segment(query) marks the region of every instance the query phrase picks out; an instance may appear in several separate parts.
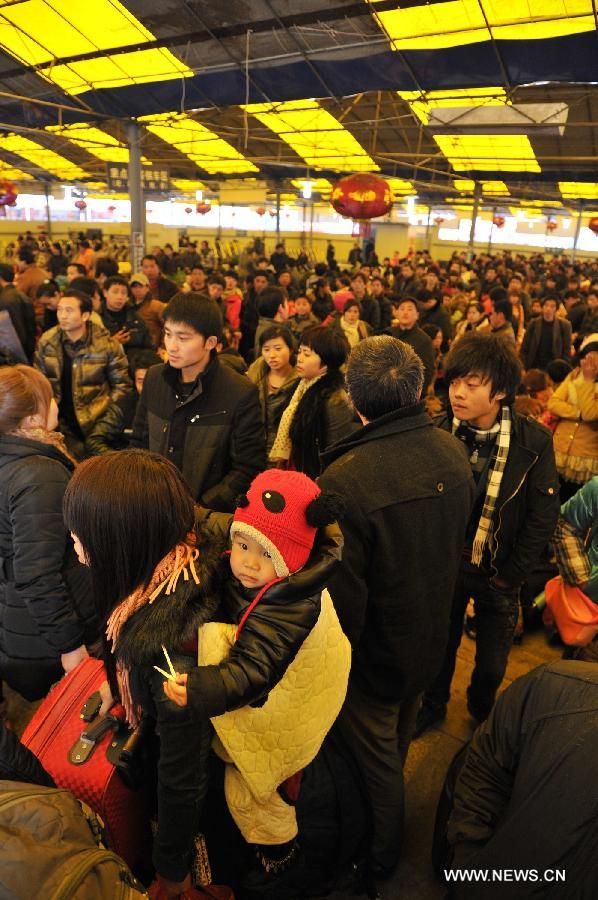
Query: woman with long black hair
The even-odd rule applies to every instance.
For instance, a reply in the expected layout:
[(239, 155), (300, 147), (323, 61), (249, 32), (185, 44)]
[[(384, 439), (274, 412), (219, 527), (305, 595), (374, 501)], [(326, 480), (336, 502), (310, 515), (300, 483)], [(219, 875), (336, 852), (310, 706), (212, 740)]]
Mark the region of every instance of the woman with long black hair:
[(196, 537), (194, 502), (176, 467), (161, 456), (141, 450), (128, 450), (90, 458), (79, 466), (65, 495), (64, 513), (79, 559), (89, 567), (97, 609), (105, 624), (104, 655), (112, 696), (120, 698), (132, 726), (144, 715), (154, 719), (160, 740), (158, 767), (158, 829), (154, 843), (154, 862), (158, 877), (150, 891), (152, 898), (178, 897), (191, 887), (190, 872), (202, 803), (207, 789), (207, 764), (212, 730), (209, 722), (192, 722), (189, 712), (168, 700), (163, 691), (163, 677), (153, 667), (168, 668), (164, 646), (177, 673), (186, 673), (197, 664), (197, 627), (211, 619), (218, 601), (209, 595), (213, 564)]

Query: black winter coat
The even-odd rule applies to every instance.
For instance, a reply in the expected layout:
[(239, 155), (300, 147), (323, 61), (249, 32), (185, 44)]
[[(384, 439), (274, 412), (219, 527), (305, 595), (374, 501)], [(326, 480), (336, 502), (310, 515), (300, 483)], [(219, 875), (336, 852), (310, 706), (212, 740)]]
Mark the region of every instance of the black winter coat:
[[(321, 594), (341, 556), (343, 541), (339, 526), (331, 526), (323, 530), (306, 565), (301, 571), (274, 584), (267, 590), (249, 615), (228, 657), (218, 665), (201, 666), (192, 670), (187, 681), (188, 701), (198, 718), (203, 720), (248, 705), (263, 705), (270, 691), (279, 682), (317, 621), (320, 613)], [(258, 591), (244, 589), (228, 569), (221, 612), (223, 620), (238, 625)]]
[(327, 373), (317, 382), (307, 390), (299, 402), (292, 421), (289, 432), (292, 445), (291, 462), (296, 469), (314, 479), (322, 472), (320, 456), (329, 446), (349, 436), (357, 427), (344, 385), (344, 377), (340, 372), (334, 370)]
[(378, 418), (323, 454), (325, 469), (319, 480), (320, 487), (341, 493), (348, 508), (341, 524), (345, 541), (342, 562), (328, 585), (341, 625), (354, 649), (351, 676), (367, 692), (383, 699), (399, 701), (419, 693), (429, 685), (442, 665), (447, 639), (453, 589), (456, 580), (473, 496), (473, 481), (467, 456), (457, 440), (435, 428), (421, 403)]
[(565, 880), (521, 881), (505, 885), (498, 882), (454, 886), (452, 896), (459, 898), (537, 898), (590, 900), (598, 895), (598, 814), (596, 804), (596, 786), (598, 782), (598, 665), (567, 660), (540, 667), (518, 679), (500, 695), (490, 715), (475, 733), (456, 786), (453, 811), (448, 826), (448, 838), (454, 849), (452, 868), (482, 869), (537, 870), (540, 880), (546, 870), (565, 870)]
[(73, 467), (69, 460), (52, 446), (19, 436), (0, 435), (0, 677), (29, 700), (42, 698), (61, 674), (60, 655), (97, 638), (98, 628), (94, 608), (90, 600), (90, 584), (88, 570), (77, 561), (71, 540), (64, 526), (62, 511), (63, 496)]
[(124, 623), (117, 643), (116, 658), (130, 670), (130, 685), (134, 702), (140, 705), (144, 714), (154, 719), (160, 740), (157, 780), (158, 802), (158, 831), (154, 841), (153, 862), (159, 873), (169, 880), (182, 881), (190, 869), (201, 810), (208, 784), (208, 763), (212, 734), (210, 722), (194, 722), (189, 707), (180, 707), (167, 699), (163, 689), (164, 679), (152, 666), (166, 667), (162, 644), (168, 651), (175, 670), (182, 674), (192, 671), (197, 662), (197, 631), (199, 626), (212, 619), (218, 604), (213, 580), (214, 566), (211, 550), (206, 555), (200, 538), (199, 572), (201, 588), (181, 577), (174, 593), (167, 596), (163, 591), (152, 604), (145, 604)]
[[(512, 428), (509, 452), (495, 509), (494, 528), (495, 547), (492, 556), (493, 574), (514, 586), (519, 586), (533, 569), (553, 534), (559, 514), (559, 482), (555, 464), (552, 436), (548, 429), (531, 418), (518, 415), (512, 409)], [(444, 415), (434, 420), (442, 430), (450, 431), (452, 418)]]
[(236, 497), (246, 491), (253, 477), (266, 467), (265, 436), (257, 389), (246, 376), (240, 376), (229, 367), (221, 365), (215, 353), (203, 374), (199, 377), (191, 394), (184, 400), (177, 395), (178, 371), (167, 364), (152, 367), (147, 373), (135, 416), (131, 445), (150, 449), (175, 462), (179, 467), (195, 499), (208, 508), (228, 512), (234, 509)]

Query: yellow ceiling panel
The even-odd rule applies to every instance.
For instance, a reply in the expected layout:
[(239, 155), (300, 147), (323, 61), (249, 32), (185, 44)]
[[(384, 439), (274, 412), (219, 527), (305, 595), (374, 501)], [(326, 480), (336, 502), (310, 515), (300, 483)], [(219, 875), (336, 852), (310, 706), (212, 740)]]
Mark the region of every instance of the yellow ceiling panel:
[(204, 183), (198, 180), (174, 178), (170, 180), (172, 185), (176, 190), (184, 192), (193, 193), (197, 191), (202, 191), (206, 189), (206, 187)]
[(182, 113), (165, 113), (157, 115), (140, 117), (139, 121), (143, 123), (146, 129), (190, 159), (199, 167), (211, 174), (227, 174), (251, 172), (258, 172), (258, 168), (226, 141), (197, 121)]
[(252, 104), (242, 107), (282, 139), (311, 167), (318, 169), (332, 169), (338, 171), (379, 171), (379, 168), (348, 130), (315, 100), (303, 100), (277, 103)]
[(95, 0), (92, 7), (74, 0), (24, 0), (18, 3), (0, 0), (0, 47), (24, 63), (37, 68), (40, 74), (72, 95), (93, 88), (111, 87), (191, 76), (193, 72), (169, 51), (162, 48), (143, 49), (121, 54), (109, 55), (64, 65), (53, 65), (54, 59), (148, 43), (156, 38), (117, 0)]
[(478, 88), (430, 91), (425, 93), (414, 91), (397, 91), (398, 95), (403, 99), (408, 102), (412, 110), (422, 123), (428, 125), (430, 109), (441, 108), (475, 107), (486, 106), (503, 106), (509, 103), (505, 90), (499, 87)]
[(598, 183), (572, 182), (559, 182), (559, 189), (562, 195), (566, 199), (578, 199), (589, 198), (591, 199), (598, 198)]
[(311, 182), (311, 187), (313, 192), (321, 194), (329, 194), (332, 189), (332, 184), (328, 179), (322, 178), (316, 178), (312, 179), (307, 178), (303, 179), (293, 179), (291, 182), (292, 185), (300, 190), (302, 190), (306, 182)]
[(401, 195), (412, 195), (416, 193), (412, 183), (410, 181), (392, 177), (386, 178), (394, 194)]
[(595, 30), (595, 22), (591, 0), (449, 0), (449, 2), (430, 3), (420, 6), (376, 12), (375, 1), (373, 8), (380, 23), (390, 38), (392, 47), (397, 50), (436, 49), (458, 46), (495, 39), (512, 40), (526, 40), (543, 39)]
[[(510, 193), (508, 187), (503, 181), (481, 181), (482, 190), (485, 195), (508, 196)], [(475, 188), (475, 181), (470, 179), (456, 179), (453, 183), (456, 190), (463, 193), (472, 193)]]
[[(45, 130), (53, 134), (64, 137), (90, 154), (106, 162), (116, 162), (128, 164), (129, 159), (129, 151), (125, 144), (119, 141), (111, 135), (101, 129), (91, 126), (86, 123), (77, 123), (72, 125), (62, 126), (48, 126)], [(151, 161), (142, 156), (142, 162), (147, 164)]]
[(6, 151), (17, 154), (35, 165), (49, 172), (58, 178), (66, 181), (88, 179), (89, 174), (72, 162), (59, 154), (21, 135), (10, 134), (2, 137), (1, 148)]
[(442, 152), (456, 171), (478, 170), (495, 171), (515, 171), (540, 172), (541, 168), (535, 157), (529, 138), (525, 135), (434, 135), (434, 139)]
[(22, 170), (0, 160), (0, 180), (13, 181), (29, 181), (33, 180), (33, 176), (23, 171)]

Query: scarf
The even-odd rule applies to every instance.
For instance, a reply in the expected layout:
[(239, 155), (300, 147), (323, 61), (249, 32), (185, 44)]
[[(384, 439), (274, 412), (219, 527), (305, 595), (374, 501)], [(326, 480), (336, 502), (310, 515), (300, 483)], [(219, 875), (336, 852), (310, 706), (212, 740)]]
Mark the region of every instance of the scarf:
[(322, 378), (325, 372), (311, 379), (302, 378), (299, 383), (290, 401), (281, 418), (275, 439), (268, 458), (271, 462), (280, 460), (289, 461), (292, 450), (292, 443), (290, 437), (290, 429), (295, 413), (300, 402), (305, 393)]
[[(485, 547), (492, 548), (493, 540), (493, 517), (510, 446), (511, 427), (512, 423), (510, 410), (507, 405), (502, 405), (500, 423), (496, 443), (496, 452), (489, 469), (485, 498), (482, 511), (474, 539), (471, 560), (474, 565), (480, 565)], [(453, 435), (462, 423), (455, 417), (453, 421), (452, 429)], [(480, 442), (487, 440), (486, 436), (489, 432), (480, 433)]]
[(345, 322), (344, 317), (341, 316), (340, 321), (341, 328), (351, 347), (352, 348), (360, 342), (360, 337), (358, 325), (359, 324), (351, 325)]
[(59, 432), (49, 430), (42, 426), (35, 426), (30, 428), (20, 427), (15, 429), (9, 434), (18, 436), (54, 447), (58, 451), (76, 467), (77, 461), (72, 457), (67, 448), (65, 443), (64, 436)]
[[(147, 604), (152, 604), (163, 591), (167, 597), (175, 591), (181, 574), (185, 581), (189, 581), (189, 572), (197, 585), (201, 583), (194, 563), (200, 554), (195, 546), (195, 535), (189, 533), (185, 542), (178, 543), (157, 565), (148, 585), (138, 587), (113, 610), (107, 622), (106, 637), (112, 644), (112, 654), (116, 651), (120, 632), (125, 623), (138, 609)], [(116, 670), (122, 704), (125, 710), (127, 720), (133, 728), (139, 723), (139, 716), (132, 699), (129, 681), (129, 669), (117, 662)]]

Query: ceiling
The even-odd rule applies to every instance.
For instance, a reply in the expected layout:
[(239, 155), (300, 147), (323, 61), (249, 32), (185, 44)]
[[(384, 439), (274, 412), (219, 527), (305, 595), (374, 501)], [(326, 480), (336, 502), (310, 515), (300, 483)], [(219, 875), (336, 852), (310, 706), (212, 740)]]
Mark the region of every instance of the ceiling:
[(384, 0), (230, 0), (220, 6), (187, 0), (96, 0), (90, 5), (74, 0), (0, 0), (0, 178), (22, 181), (58, 180), (85, 183), (100, 190), (106, 182), (106, 164), (127, 162), (126, 123), (141, 121), (143, 162), (168, 169), (175, 189), (190, 191), (196, 183), (211, 185), (229, 178), (258, 178), (291, 190), (290, 179), (338, 177), (339, 172), (372, 171), (396, 178), (396, 194), (415, 193), (435, 204), (457, 200), (470, 204), (476, 182), (486, 205), (506, 207), (537, 199), (549, 210), (598, 202), (598, 37), (595, 0), (446, 0), (431, 2)]

